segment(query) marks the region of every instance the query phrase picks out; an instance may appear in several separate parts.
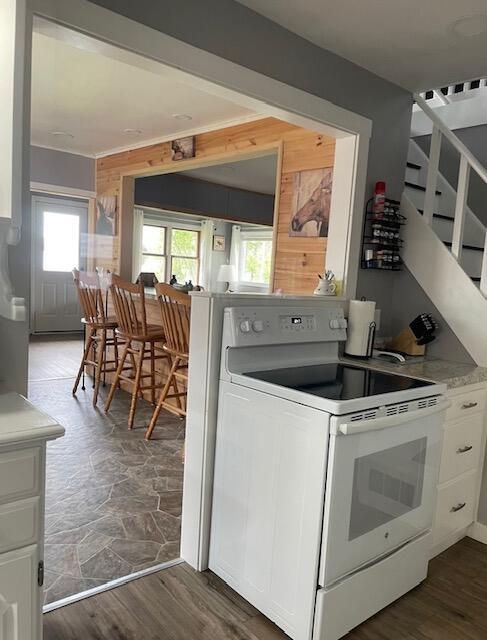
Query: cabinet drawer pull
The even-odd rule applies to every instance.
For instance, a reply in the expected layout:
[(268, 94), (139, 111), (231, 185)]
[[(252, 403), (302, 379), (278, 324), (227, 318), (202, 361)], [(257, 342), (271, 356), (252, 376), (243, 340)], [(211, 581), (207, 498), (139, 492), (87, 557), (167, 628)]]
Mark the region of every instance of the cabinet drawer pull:
[(463, 509), (466, 505), (466, 502), (462, 502), (464, 503), (460, 503), (450, 509), (450, 512), (454, 513), (459, 511)]
[(456, 452), (458, 454), (466, 453), (467, 452), (473, 449), (473, 445), (466, 445), (466, 446), (458, 448)]
[(463, 409), (468, 409), (476, 407), (479, 404), (476, 402), (468, 402), (461, 405), (462, 410)]

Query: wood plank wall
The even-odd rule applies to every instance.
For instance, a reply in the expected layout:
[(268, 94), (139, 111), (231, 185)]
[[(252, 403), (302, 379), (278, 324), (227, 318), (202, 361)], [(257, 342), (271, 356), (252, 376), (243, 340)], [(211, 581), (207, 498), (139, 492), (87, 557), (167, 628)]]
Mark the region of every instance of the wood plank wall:
[[(278, 183), (280, 188), (276, 193), (274, 270), (272, 279), (273, 290), (280, 289), (287, 293), (310, 294), (316, 285), (317, 274), (324, 270), (326, 250), (326, 238), (289, 237), (293, 174), (297, 171), (334, 167), (335, 140), (314, 132), (284, 122), (274, 118), (265, 118), (261, 120), (196, 135), (196, 160), (217, 160), (230, 161), (229, 155), (246, 157), (250, 154), (258, 155), (272, 148), (283, 150)], [(91, 246), (93, 251), (89, 263), (95, 266), (102, 266), (125, 276), (130, 273), (131, 253), (131, 228), (133, 194), (127, 193), (127, 189), (133, 189), (132, 180), (127, 180), (127, 176), (154, 175), (176, 165), (171, 159), (170, 143), (162, 143), (115, 154), (98, 159), (96, 165), (96, 196), (117, 195), (119, 206), (119, 233), (112, 243), (109, 238), (96, 236)], [(194, 167), (195, 159), (177, 161), (177, 171)]]

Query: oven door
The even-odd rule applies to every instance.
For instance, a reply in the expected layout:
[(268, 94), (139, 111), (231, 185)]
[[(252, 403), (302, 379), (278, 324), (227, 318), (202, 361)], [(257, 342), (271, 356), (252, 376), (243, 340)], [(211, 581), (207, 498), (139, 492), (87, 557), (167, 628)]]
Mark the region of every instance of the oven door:
[(413, 402), (394, 407), (384, 407), (378, 410), (379, 417), (363, 419), (357, 414), (332, 417), (325, 503), (324, 524), (319, 581), (322, 586), (327, 586), (390, 553), (423, 532), (431, 528), (435, 506), (442, 426), (445, 411), (449, 403), (442, 397), (430, 399), (429, 406)]

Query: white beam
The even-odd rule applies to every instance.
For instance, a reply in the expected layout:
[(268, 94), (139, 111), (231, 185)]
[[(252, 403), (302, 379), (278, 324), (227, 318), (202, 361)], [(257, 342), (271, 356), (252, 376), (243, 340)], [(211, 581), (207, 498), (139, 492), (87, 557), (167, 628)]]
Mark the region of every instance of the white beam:
[(462, 250), (466, 207), (468, 192), (470, 172), (470, 166), (465, 156), (462, 155), (460, 161), (459, 176), (458, 180), (457, 195), (454, 218), (452, 242), (452, 253), (459, 262), (460, 262)]

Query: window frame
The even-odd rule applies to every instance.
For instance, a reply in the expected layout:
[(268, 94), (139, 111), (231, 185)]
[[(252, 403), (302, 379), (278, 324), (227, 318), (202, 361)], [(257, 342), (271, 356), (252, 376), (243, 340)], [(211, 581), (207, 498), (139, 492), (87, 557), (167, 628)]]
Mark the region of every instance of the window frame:
[[(172, 262), (173, 258), (183, 258), (195, 260), (197, 265), (197, 273), (196, 282), (192, 283), (197, 285), (201, 270), (201, 225), (181, 222), (170, 223), (163, 219), (160, 219), (144, 214), (142, 227), (149, 226), (164, 228), (165, 232), (164, 243), (164, 254), (157, 254), (141, 251), (142, 262), (145, 256), (150, 256), (160, 258), (164, 258), (164, 282), (169, 284), (172, 274)], [(197, 233), (197, 249), (196, 256), (172, 255), (172, 234), (173, 230), (191, 231)]]

